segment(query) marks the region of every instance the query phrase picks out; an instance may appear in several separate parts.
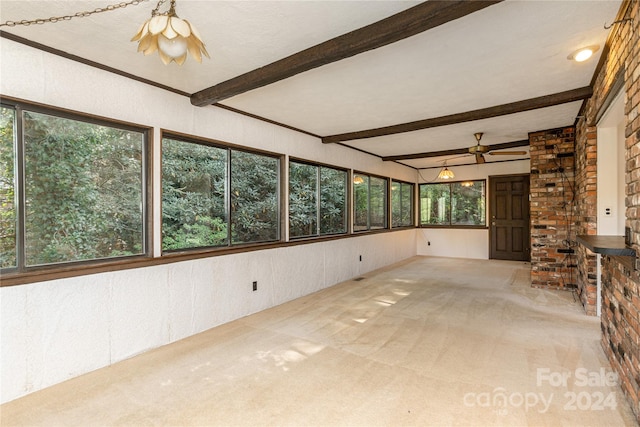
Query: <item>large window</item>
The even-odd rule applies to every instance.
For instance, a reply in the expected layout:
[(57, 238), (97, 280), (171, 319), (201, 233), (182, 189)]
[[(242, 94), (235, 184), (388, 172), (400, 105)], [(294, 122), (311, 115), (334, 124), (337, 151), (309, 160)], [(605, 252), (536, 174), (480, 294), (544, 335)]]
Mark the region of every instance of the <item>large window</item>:
[(289, 229), (291, 238), (343, 233), (346, 233), (346, 204), (347, 172), (332, 168), (291, 161), (289, 165)]
[(422, 226), (439, 226), (484, 227), (486, 223), (485, 206), (485, 180), (468, 181), (451, 183), (420, 184), (420, 222)]
[(413, 216), (414, 186), (415, 185), (403, 182), (392, 181), (391, 188), (391, 205), (392, 227), (399, 227), (414, 226)]
[(66, 115), (62, 117), (55, 113), (17, 106), (2, 106), (2, 119), (0, 131), (0, 217), (2, 224), (2, 235), (0, 239), (3, 268), (23, 268), (52, 264), (145, 254), (145, 209), (146, 203), (145, 168), (146, 134), (144, 130)]
[(387, 179), (356, 173), (354, 177), (354, 231), (361, 231), (387, 228)]
[(162, 247), (165, 251), (271, 241), (279, 240), (279, 160), (275, 157), (226, 148), (168, 138), (164, 138), (162, 153), (162, 237)]

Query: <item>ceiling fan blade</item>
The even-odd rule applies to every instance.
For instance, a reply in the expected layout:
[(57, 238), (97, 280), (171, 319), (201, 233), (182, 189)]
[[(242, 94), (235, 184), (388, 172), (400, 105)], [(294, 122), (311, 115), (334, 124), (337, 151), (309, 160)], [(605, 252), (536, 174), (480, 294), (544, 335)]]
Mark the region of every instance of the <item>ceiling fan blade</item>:
[(527, 151), (503, 151), (501, 152), (490, 152), (487, 154), (494, 155), (526, 155), (527, 153)]
[(485, 163), (485, 159), (482, 153), (476, 153), (475, 155), (477, 164), (481, 164)]

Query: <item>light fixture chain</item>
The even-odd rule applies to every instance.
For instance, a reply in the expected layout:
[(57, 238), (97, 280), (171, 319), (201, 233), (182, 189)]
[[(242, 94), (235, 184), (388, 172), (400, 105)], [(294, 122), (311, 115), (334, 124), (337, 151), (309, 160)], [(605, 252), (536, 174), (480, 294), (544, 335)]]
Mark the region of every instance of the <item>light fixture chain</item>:
[(28, 26), (35, 24), (39, 25), (47, 23), (54, 23), (62, 21), (67, 21), (73, 18), (86, 17), (99, 13), (111, 11), (124, 8), (130, 5), (137, 5), (149, 0), (130, 0), (132, 1), (108, 5), (104, 7), (94, 9), (93, 11), (78, 12), (72, 15), (67, 15), (56, 17), (44, 18), (40, 18), (32, 20), (11, 21), (7, 21), (3, 23), (0, 23), (0, 27), (14, 27), (19, 25)]

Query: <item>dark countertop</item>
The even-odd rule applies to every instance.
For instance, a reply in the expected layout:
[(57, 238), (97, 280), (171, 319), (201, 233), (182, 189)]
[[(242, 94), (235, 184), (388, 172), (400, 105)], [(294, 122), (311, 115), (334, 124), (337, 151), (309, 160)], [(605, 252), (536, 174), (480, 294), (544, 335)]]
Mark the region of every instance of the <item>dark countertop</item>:
[(577, 242), (591, 250), (592, 252), (604, 255), (627, 256), (636, 257), (636, 251), (626, 246), (624, 240), (624, 236), (614, 236), (592, 235), (582, 235), (577, 237)]

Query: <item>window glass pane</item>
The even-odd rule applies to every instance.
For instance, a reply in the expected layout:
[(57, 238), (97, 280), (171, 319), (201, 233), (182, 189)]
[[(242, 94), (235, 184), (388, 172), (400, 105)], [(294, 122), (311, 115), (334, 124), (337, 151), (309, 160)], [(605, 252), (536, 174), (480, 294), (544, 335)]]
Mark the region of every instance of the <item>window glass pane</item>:
[(242, 243), (279, 240), (278, 193), (278, 159), (271, 157), (239, 151), (231, 150), (231, 233), (232, 243)]
[(330, 234), (345, 233), (347, 224), (347, 172), (326, 167), (320, 167), (320, 234)]
[(12, 108), (1, 107), (0, 110), (0, 267), (3, 268), (17, 267), (17, 247), (16, 236), (17, 224), (16, 217), (15, 180), (15, 110)]
[(450, 221), (450, 188), (449, 184), (422, 184), (420, 187), (420, 214), (421, 224), (426, 225), (449, 225)]
[(392, 181), (391, 187), (392, 221), (392, 227), (396, 227), (413, 226), (413, 185), (408, 183), (404, 183)]
[(387, 180), (382, 178), (370, 177), (370, 229), (376, 229), (385, 228), (387, 224), (386, 220), (387, 212), (386, 191), (387, 193)]
[(143, 253), (143, 147), (144, 133), (119, 129), (31, 112), (24, 112), (25, 190), (26, 265), (35, 265), (59, 262), (94, 259)]
[(397, 227), (401, 226), (402, 220), (402, 202), (401, 204), (402, 196), (402, 188), (401, 183), (392, 181), (391, 186), (391, 205), (392, 213), (391, 211), (392, 221), (392, 227)]
[(402, 188), (401, 204), (402, 208), (401, 219), (401, 226), (413, 226), (413, 205), (414, 207), (413, 199), (414, 185), (406, 183), (402, 183), (401, 190)]
[(485, 200), (484, 181), (466, 181), (466, 182), (451, 183), (451, 199), (452, 225), (485, 225)]
[(318, 167), (294, 162), (290, 162), (289, 177), (289, 215), (290, 237), (299, 237), (317, 235), (318, 233), (317, 227), (318, 211), (317, 198), (318, 186)]
[(369, 229), (369, 183), (369, 177), (366, 175), (354, 174), (354, 231), (360, 231)]
[(227, 150), (225, 149), (164, 138), (162, 145), (162, 250), (169, 250), (228, 245), (228, 222), (225, 198), (226, 188)]

